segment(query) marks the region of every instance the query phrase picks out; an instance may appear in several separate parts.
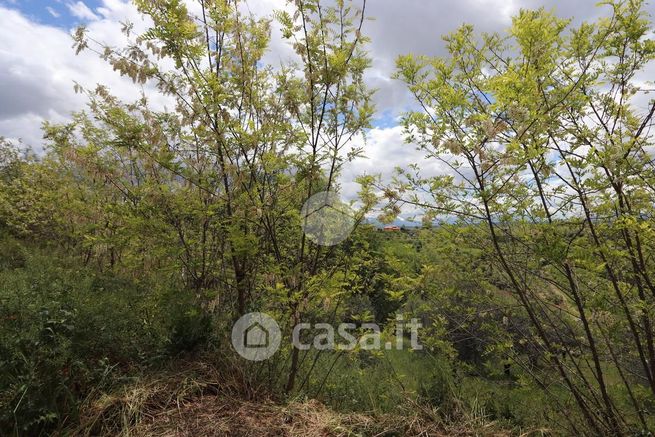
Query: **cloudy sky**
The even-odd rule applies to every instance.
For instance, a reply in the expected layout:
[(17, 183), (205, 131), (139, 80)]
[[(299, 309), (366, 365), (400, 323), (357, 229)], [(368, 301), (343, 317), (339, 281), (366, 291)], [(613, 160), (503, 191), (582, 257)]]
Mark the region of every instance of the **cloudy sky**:
[[(84, 108), (84, 98), (73, 91), (74, 81), (86, 87), (94, 87), (97, 82), (108, 85), (114, 94), (127, 100), (134, 99), (134, 85), (122, 78), (93, 54), (84, 52), (76, 57), (72, 49), (71, 29), (83, 23), (95, 39), (114, 45), (121, 42), (120, 21), (135, 22), (137, 29), (146, 26), (129, 2), (118, 0), (0, 0), (0, 130), (0, 136), (21, 140), (39, 150), (42, 144), (40, 126), (43, 120), (64, 121), (72, 111)], [(471, 23), (480, 31), (503, 31), (509, 26), (512, 15), (522, 8), (536, 8), (544, 6), (563, 17), (572, 17), (578, 22), (608, 14), (606, 9), (596, 7), (596, 0), (368, 0), (367, 11), (372, 20), (365, 23), (365, 31), (372, 39), (370, 49), (374, 64), (368, 75), (370, 86), (380, 89), (376, 96), (378, 112), (365, 147), (367, 158), (359, 160), (346, 168), (342, 178), (344, 193), (349, 198), (357, 189), (352, 181), (356, 175), (366, 172), (388, 174), (397, 166), (419, 161), (419, 157), (410, 145), (405, 145), (395, 119), (413, 103), (401, 84), (391, 79), (396, 56), (406, 53), (436, 55), (444, 53), (440, 36), (454, 30), (463, 23)], [(248, 0), (248, 6), (255, 14), (268, 14), (284, 5), (285, 0)], [(267, 58), (271, 62), (284, 57), (289, 47), (275, 41)], [(655, 8), (652, 4), (647, 7), (653, 15)]]

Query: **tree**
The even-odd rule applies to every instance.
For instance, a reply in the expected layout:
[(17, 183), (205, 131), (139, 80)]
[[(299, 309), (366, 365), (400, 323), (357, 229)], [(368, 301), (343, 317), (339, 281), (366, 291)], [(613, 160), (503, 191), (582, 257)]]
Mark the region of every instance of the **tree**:
[[(152, 27), (134, 38), (132, 24), (126, 23), (123, 30), (131, 42), (124, 48), (108, 47), (90, 37), (82, 27), (75, 34), (76, 51), (92, 50), (136, 83), (151, 83), (176, 106), (173, 111), (154, 109), (146, 95), (131, 103), (120, 102), (103, 86), (93, 90), (76, 89), (89, 95), (89, 114), (79, 112), (71, 124), (46, 126), (46, 136), (53, 145), (48, 160), (70, 175), (75, 198), (86, 206), (70, 222), (88, 224), (75, 230), (79, 246), (87, 249), (87, 258), (107, 251), (109, 268), (145, 269), (156, 268), (170, 275), (178, 275), (203, 307), (210, 310), (220, 304), (222, 312), (235, 318), (255, 309), (271, 311), (293, 328), (312, 304), (329, 294), (343, 291), (339, 284), (346, 274), (345, 252), (337, 248), (325, 249), (307, 240), (301, 229), (300, 209), (306, 200), (319, 191), (338, 192), (338, 175), (343, 162), (356, 158), (362, 151), (352, 146), (352, 139), (363, 135), (372, 115), (371, 92), (364, 84), (363, 75), (370, 62), (364, 49), (367, 40), (362, 33), (365, 1), (360, 10), (350, 0), (327, 4), (318, 0), (289, 1), (289, 10), (275, 13), (285, 39), (291, 43), (297, 56), (277, 68), (263, 63), (270, 39), (271, 20), (244, 13), (241, 1), (199, 0), (194, 14), (179, 0), (135, 1), (140, 11), (151, 19)], [(286, 389), (293, 390), (300, 363), (298, 350), (293, 348)]]
[(612, 12), (610, 17), (576, 27), (544, 10), (522, 11), (515, 17), (508, 37), (492, 34), (478, 38), (469, 25), (444, 38), (450, 56), (436, 59), (405, 56), (398, 58), (398, 77), (405, 82), (423, 110), (408, 113), (404, 120), (408, 141), (416, 144), (429, 159), (438, 160), (450, 169), (447, 175), (424, 177), (416, 170), (401, 171), (399, 184), (388, 192), (391, 209), (407, 203), (424, 207), (429, 215), (457, 216), (464, 222), (484, 223), (495, 254), (494, 261), (531, 323), (530, 340), (548, 357), (549, 367), (532, 375), (565, 413), (567, 401), (553, 392), (552, 382), (562, 386), (572, 395), (584, 426), (566, 414), (569, 433), (621, 435), (653, 426), (648, 407), (655, 394), (654, 373), (652, 260), (646, 255), (652, 245), (653, 167), (648, 148), (652, 143), (651, 127), (655, 104), (644, 97), (648, 90), (640, 78), (655, 56), (655, 42), (649, 39), (652, 26), (640, 0), (603, 2)]

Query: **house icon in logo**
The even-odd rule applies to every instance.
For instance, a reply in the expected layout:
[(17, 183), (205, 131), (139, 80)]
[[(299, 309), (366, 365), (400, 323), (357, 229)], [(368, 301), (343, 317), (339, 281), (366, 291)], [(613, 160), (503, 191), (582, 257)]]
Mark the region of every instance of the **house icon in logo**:
[(261, 361), (270, 358), (278, 349), (280, 345), (282, 335), (279, 327), (276, 321), (271, 317), (264, 313), (255, 312), (245, 314), (237, 320), (233, 326), (231, 338), (233, 347), (243, 357), (252, 361)]
[(248, 327), (244, 332), (244, 339), (243, 343), (246, 348), (267, 348), (269, 345), (269, 331), (258, 321), (256, 321)]

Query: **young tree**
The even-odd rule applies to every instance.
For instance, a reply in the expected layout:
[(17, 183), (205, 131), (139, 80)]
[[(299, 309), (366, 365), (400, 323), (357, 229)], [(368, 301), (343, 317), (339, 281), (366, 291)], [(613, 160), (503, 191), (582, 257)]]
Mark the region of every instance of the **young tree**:
[[(361, 9), (356, 9), (352, 3), (341, 1), (327, 5), (319, 0), (289, 2), (297, 8), (293, 16), (285, 12), (278, 13), (284, 36), (292, 40), (294, 49), (301, 61), (295, 68), (299, 74), (286, 78), (281, 88), (295, 125), (300, 127), (302, 141), (298, 168), (304, 192), (303, 200), (307, 200), (317, 193), (336, 191), (338, 174), (345, 159), (351, 160), (361, 155), (361, 149), (349, 147), (353, 137), (361, 136), (369, 124), (374, 111), (371, 102), (372, 93), (364, 83), (364, 72), (371, 62), (363, 48), (368, 39), (362, 35), (366, 4), (364, 0)], [(304, 233), (297, 247), (290, 251), (291, 256), (286, 265), (294, 273), (286, 285), (291, 315), (291, 327), (298, 324), (312, 297), (325, 294), (320, 288), (333, 279), (336, 267), (343, 271), (345, 264), (340, 253), (333, 248), (324, 251), (322, 246), (310, 243)], [(291, 352), (291, 367), (286, 386), (287, 391), (293, 390), (299, 366), (300, 351), (294, 347)], [(369, 201), (358, 215), (361, 220), (365, 210), (371, 206)]]
[(649, 37), (653, 28), (640, 0), (619, 0), (602, 3), (611, 9), (611, 16), (574, 28), (544, 10), (522, 11), (514, 19), (509, 36), (489, 35), (476, 36), (469, 25), (445, 38), (449, 57), (432, 59), (405, 56), (398, 59), (398, 77), (406, 83), (423, 110), (409, 113), (404, 120), (408, 141), (416, 144), (429, 158), (441, 161), (450, 173), (429, 178), (412, 171), (401, 172), (401, 182), (389, 195), (393, 207), (406, 202), (425, 207), (429, 216), (455, 215), (468, 222), (485, 223), (497, 264), (532, 325), (531, 341), (549, 358), (549, 367), (532, 375), (566, 413), (567, 401), (553, 392), (552, 382), (560, 383), (572, 396), (584, 423), (577, 422), (570, 414), (563, 414), (570, 433), (621, 435), (654, 426), (647, 407), (655, 395), (654, 385), (652, 261), (647, 254), (652, 244), (653, 166), (649, 151), (655, 104), (647, 99), (643, 73), (655, 57), (655, 44)]
[[(90, 115), (79, 113), (71, 124), (47, 127), (47, 136), (53, 144), (52, 161), (70, 170), (91, 216), (87, 223), (105, 223), (100, 236), (98, 226), (80, 233), (80, 243), (109, 249), (112, 268), (115, 264), (180, 271), (187, 288), (196, 294), (201, 304), (211, 309), (219, 303), (226, 314), (236, 317), (254, 309), (269, 309), (293, 327), (313, 303), (342, 290), (340, 284), (346, 274), (345, 252), (333, 247), (326, 249), (308, 240), (302, 230), (300, 212), (303, 203), (318, 191), (338, 192), (338, 174), (343, 163), (362, 153), (351, 145), (352, 139), (363, 135), (373, 113), (370, 92), (362, 79), (370, 62), (364, 49), (367, 40), (363, 35), (365, 0), (360, 8), (352, 1), (322, 2), (318, 0), (290, 0), (287, 10), (275, 13), (285, 39), (291, 42), (296, 55), (278, 67), (264, 64), (272, 22), (244, 12), (245, 5), (236, 0), (200, 0), (190, 6), (179, 0), (138, 1), (134, 2), (153, 24), (145, 33), (132, 38), (133, 25), (126, 24), (123, 31), (131, 42), (124, 48), (107, 47), (80, 28), (75, 35), (76, 50), (93, 50), (133, 82), (154, 84), (175, 106), (173, 111), (155, 110), (146, 95), (132, 103), (119, 102), (104, 86), (87, 92), (90, 99)], [(292, 348), (286, 390), (293, 390), (301, 362), (298, 349)]]

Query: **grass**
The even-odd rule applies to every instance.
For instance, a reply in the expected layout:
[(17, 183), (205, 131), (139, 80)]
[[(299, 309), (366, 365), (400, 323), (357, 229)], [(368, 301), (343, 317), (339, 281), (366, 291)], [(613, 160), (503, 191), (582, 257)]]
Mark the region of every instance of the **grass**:
[(482, 424), (473, 429), (466, 422), (450, 426), (441, 420), (437, 410), (406, 400), (393, 412), (382, 414), (347, 413), (335, 411), (317, 400), (295, 400), (284, 402), (269, 396), (265, 393), (244, 391), (239, 382), (223, 370), (224, 364), (214, 366), (196, 360), (189, 362), (181, 363), (165, 372), (156, 373), (125, 387), (115, 393), (88, 400), (82, 408), (81, 426), (61, 432), (72, 436), (240, 436), (336, 437), (357, 436), (451, 436), (490, 435), (502, 436), (510, 434), (491, 423)]

